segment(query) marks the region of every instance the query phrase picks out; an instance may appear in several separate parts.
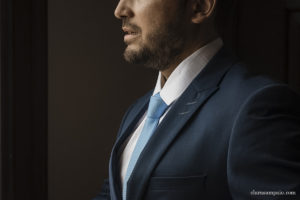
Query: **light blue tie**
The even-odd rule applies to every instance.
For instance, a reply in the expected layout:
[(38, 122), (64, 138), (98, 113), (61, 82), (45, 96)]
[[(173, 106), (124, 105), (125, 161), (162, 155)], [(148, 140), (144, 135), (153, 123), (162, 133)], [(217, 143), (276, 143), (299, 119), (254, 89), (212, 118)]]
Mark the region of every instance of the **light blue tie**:
[(168, 107), (166, 103), (163, 101), (158, 93), (150, 98), (150, 102), (148, 108), (146, 120), (144, 126), (140, 135), (138, 139), (134, 150), (131, 157), (126, 173), (123, 185), (123, 190), (122, 192), (123, 200), (126, 200), (127, 188), (127, 182), (131, 175), (135, 165), (142, 151), (150, 138), (158, 125), (160, 117), (161, 117)]

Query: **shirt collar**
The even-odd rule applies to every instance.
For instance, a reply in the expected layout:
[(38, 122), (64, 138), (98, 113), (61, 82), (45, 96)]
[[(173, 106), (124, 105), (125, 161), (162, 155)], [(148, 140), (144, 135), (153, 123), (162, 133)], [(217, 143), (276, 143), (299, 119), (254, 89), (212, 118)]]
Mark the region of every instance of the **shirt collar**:
[(223, 42), (221, 38), (217, 38), (217, 39), (200, 48), (180, 63), (171, 74), (162, 89), (161, 84), (161, 80), (162, 74), (159, 72), (155, 88), (153, 94), (154, 95), (160, 92), (161, 97), (168, 106), (176, 100), (185, 90), (193, 80), (201, 71), (207, 64), (211, 59), (220, 49), (223, 45)]

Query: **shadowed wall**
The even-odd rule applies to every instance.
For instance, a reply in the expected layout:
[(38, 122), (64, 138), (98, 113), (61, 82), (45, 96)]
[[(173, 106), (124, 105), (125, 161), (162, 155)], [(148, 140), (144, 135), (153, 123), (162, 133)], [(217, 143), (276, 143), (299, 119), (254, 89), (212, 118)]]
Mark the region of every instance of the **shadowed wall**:
[(100, 189), (103, 179), (108, 176), (108, 162), (111, 149), (122, 117), (129, 105), (137, 98), (153, 87), (156, 80), (156, 72), (137, 66), (128, 65), (123, 61), (122, 54), (124, 47), (120, 21), (114, 18), (113, 12), (117, 2), (93, 0), (52, 0), (48, 2), (49, 22), (49, 138), (49, 200), (64, 200), (68, 199), (77, 200), (89, 199), (94, 196)]

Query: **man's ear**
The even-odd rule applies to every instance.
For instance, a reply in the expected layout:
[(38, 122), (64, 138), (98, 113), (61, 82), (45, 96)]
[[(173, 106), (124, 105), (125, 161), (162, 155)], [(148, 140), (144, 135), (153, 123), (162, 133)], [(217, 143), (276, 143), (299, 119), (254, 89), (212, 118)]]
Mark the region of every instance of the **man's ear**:
[(216, 7), (217, 0), (192, 0), (192, 19), (191, 17), (192, 22), (197, 24), (202, 22), (206, 19), (213, 15), (214, 11)]

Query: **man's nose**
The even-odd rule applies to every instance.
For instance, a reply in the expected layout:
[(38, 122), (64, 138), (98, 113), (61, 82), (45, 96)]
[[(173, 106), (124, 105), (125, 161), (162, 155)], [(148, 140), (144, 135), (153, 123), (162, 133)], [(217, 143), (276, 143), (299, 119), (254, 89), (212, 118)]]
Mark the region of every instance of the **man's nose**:
[(121, 19), (127, 17), (131, 17), (133, 16), (133, 12), (129, 5), (129, 4), (128, 0), (120, 0), (114, 12), (115, 17), (119, 19)]

